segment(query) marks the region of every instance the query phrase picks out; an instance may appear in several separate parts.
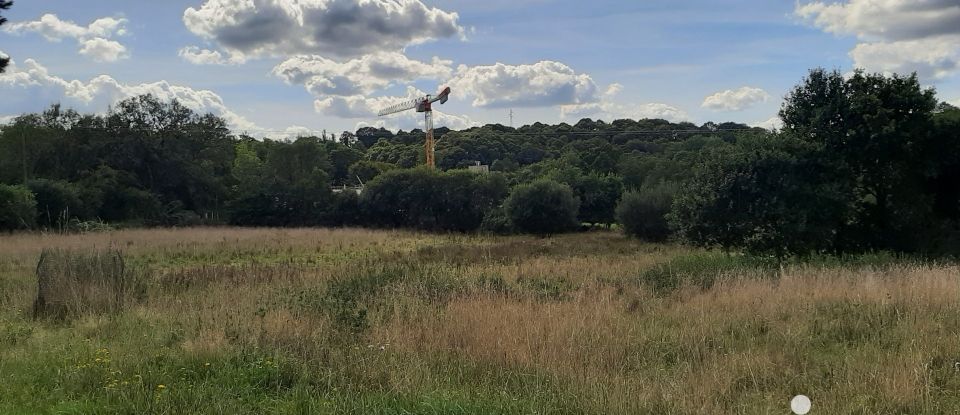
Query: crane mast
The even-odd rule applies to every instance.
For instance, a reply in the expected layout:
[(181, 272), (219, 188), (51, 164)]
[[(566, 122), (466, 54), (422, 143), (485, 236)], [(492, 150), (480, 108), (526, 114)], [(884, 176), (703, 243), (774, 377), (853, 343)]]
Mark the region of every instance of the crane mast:
[(435, 146), (434, 131), (432, 109), (432, 104), (438, 102), (442, 104), (446, 103), (449, 97), (451, 90), (447, 87), (435, 96), (428, 95), (403, 102), (394, 105), (383, 109), (379, 111), (378, 116), (383, 116), (412, 109), (424, 113), (425, 121), (425, 141), (424, 148), (426, 165), (431, 169), (435, 168)]

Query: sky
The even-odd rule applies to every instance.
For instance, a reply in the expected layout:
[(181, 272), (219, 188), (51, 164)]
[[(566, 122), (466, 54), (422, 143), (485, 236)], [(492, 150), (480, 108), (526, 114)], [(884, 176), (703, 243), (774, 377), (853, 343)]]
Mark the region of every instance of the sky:
[(0, 78), (0, 122), (59, 103), (86, 113), (104, 113), (119, 100), (148, 92), (165, 99), (177, 99), (194, 110), (223, 116), (235, 131), (274, 137), (350, 130), (365, 126), (410, 129), (423, 125), (421, 116), (413, 111), (379, 118), (378, 109), (451, 86), (450, 102), (435, 108), (436, 125), (458, 129), (490, 123), (513, 124), (576, 122), (580, 119), (659, 118), (697, 123), (730, 121), (775, 128), (782, 99), (813, 68), (822, 67), (848, 73), (857, 68), (889, 74), (917, 72), (923, 85), (935, 88), (941, 100), (960, 105), (960, 0), (648, 0), (644, 1), (476, 0), (171, 0), (159, 2), (116, 0), (16, 0), (13, 8), (2, 13), (10, 21), (0, 28), (0, 51), (14, 62)]

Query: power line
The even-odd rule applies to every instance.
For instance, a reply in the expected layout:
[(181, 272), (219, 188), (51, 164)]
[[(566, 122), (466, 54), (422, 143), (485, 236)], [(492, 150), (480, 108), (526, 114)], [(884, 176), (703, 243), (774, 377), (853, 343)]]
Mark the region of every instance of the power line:
[[(541, 136), (554, 135), (577, 136), (622, 135), (708, 134), (709, 135), (736, 132), (757, 132), (765, 130), (758, 127), (751, 128), (709, 129), (656, 129), (634, 130), (605, 130), (583, 131), (560, 131), (553, 129), (545, 131), (520, 131), (516, 129), (512, 131), (494, 131), (495, 135), (523, 136)], [(82, 126), (63, 127), (64, 131), (79, 130), (114, 132), (182, 133), (197, 132), (195, 133), (226, 132), (230, 135), (246, 135), (251, 132), (258, 133), (272, 133), (294, 135), (298, 134), (303, 135), (308, 134), (325, 135), (320, 130), (305, 132), (265, 129), (234, 131), (224, 127), (211, 128), (199, 127), (184, 127), (161, 129), (142, 127)], [(471, 134), (478, 131), (483, 126), (464, 130), (450, 130), (451, 133)], [(15, 125), (10, 123), (7, 127)], [(395, 136), (400, 134), (390, 133)], [(531, 126), (525, 126), (520, 129)], [(415, 131), (411, 130), (405, 133)]]

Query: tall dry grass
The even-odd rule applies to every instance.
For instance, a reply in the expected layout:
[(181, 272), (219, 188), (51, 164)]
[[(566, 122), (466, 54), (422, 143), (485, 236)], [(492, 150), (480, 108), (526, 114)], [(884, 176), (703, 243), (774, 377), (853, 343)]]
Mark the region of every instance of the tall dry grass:
[[(133, 354), (146, 348), (177, 357), (176, 366), (225, 358), (233, 368), (275, 367), (279, 374), (251, 389), (265, 398), (236, 403), (236, 411), (276, 411), (280, 403), (312, 402), (335, 413), (413, 412), (418, 413), (789, 413), (788, 400), (799, 393), (811, 396), (817, 413), (954, 413), (960, 406), (960, 269), (956, 265), (897, 262), (840, 266), (811, 263), (752, 269), (752, 262), (673, 246), (644, 244), (606, 233), (561, 236), (556, 238), (484, 237), (353, 230), (202, 229), (129, 231), (81, 236), (20, 235), (0, 237), (0, 305), (0, 324), (32, 328), (0, 353), (0, 358), (31, 359), (30, 347), (57, 344), (57, 339), (78, 336)], [(12, 310), (25, 308), (34, 294), (30, 262), (44, 247), (77, 248), (84, 246), (121, 246), (133, 261), (152, 271), (144, 299), (118, 316), (82, 316), (66, 328), (27, 322)], [(163, 380), (186, 395), (163, 408), (172, 412), (204, 412), (201, 396), (228, 401), (248, 372), (237, 372), (216, 385), (188, 377)], [(130, 357), (125, 370), (152, 374), (159, 363), (153, 357)], [(656, 285), (655, 278), (670, 278), (670, 284)], [(290, 366), (270, 366), (264, 362), (284, 361)]]

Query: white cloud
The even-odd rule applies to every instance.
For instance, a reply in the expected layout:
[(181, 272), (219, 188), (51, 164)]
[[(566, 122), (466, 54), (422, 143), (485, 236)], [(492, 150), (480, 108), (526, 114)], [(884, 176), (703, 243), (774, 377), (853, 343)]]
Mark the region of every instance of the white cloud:
[(454, 93), (474, 96), (473, 105), (477, 107), (499, 108), (510, 107), (542, 107), (558, 105), (573, 105), (594, 102), (598, 100), (598, 87), (589, 75), (576, 73), (573, 69), (563, 63), (551, 61), (542, 61), (534, 64), (510, 65), (499, 63), (494, 65), (469, 67), (462, 65), (458, 68), (456, 76), (450, 83)]
[[(359, 126), (374, 126), (392, 129), (404, 129), (423, 128), (424, 115), (411, 110), (380, 117), (376, 116), (379, 110), (394, 104), (427, 95), (424, 91), (408, 86), (406, 97), (375, 97), (369, 98), (361, 95), (349, 96), (334, 96), (316, 100), (314, 104), (315, 110), (320, 114), (342, 118), (355, 119), (376, 120), (374, 121), (362, 121)], [(453, 129), (462, 129), (479, 125), (468, 117), (448, 114), (435, 108), (433, 112), (435, 127), (447, 127)]]
[(937, 80), (952, 76), (960, 69), (960, 4), (955, 0), (848, 0), (844, 2), (830, 3), (819, 1), (796, 5), (795, 14), (816, 27), (833, 34), (856, 36), (861, 42), (849, 53), (855, 65), (870, 71), (889, 73), (907, 73), (916, 71), (921, 78)]
[(623, 85), (618, 83), (610, 84), (604, 93), (604, 98), (611, 98), (619, 94), (623, 89)]
[(326, 96), (330, 95), (347, 96), (370, 93), (387, 87), (394, 83), (409, 82), (419, 79), (445, 79), (450, 77), (452, 72), (452, 61), (444, 60), (434, 57), (432, 62), (422, 62), (410, 59), (398, 52), (379, 52), (344, 62), (339, 62), (318, 56), (299, 56), (286, 60), (274, 68), (273, 74), (291, 84), (302, 84), (311, 92), (317, 96)]
[(336, 96), (319, 99), (314, 102), (314, 107), (317, 113), (342, 118), (371, 118), (376, 117), (379, 99), (373, 98), (369, 98), (359, 95), (352, 96)]
[(960, 67), (960, 35), (953, 35), (921, 39), (892, 42), (860, 43), (849, 53), (856, 66), (875, 72), (880, 72), (888, 75), (893, 73), (904, 74), (915, 72), (923, 79), (944, 79), (955, 73)]
[(673, 122), (688, 121), (692, 118), (684, 111), (676, 107), (662, 103), (631, 104), (627, 105), (610, 102), (600, 102), (577, 105), (569, 105), (561, 106), (561, 119), (572, 122), (585, 118), (601, 119), (611, 121), (618, 119), (663, 119)]
[(0, 75), (0, 91), (4, 97), (0, 104), (0, 113), (18, 112), (37, 102), (60, 102), (68, 107), (87, 112), (101, 112), (117, 102), (130, 97), (146, 94), (151, 94), (164, 101), (176, 99), (189, 108), (198, 112), (210, 112), (224, 118), (235, 130), (255, 132), (263, 129), (252, 122), (228, 108), (220, 96), (210, 90), (197, 90), (186, 86), (172, 85), (165, 81), (137, 84), (124, 84), (107, 75), (100, 75), (87, 82), (76, 80), (67, 80), (50, 74), (47, 69), (32, 59), (28, 59), (21, 65), (12, 62), (6, 73)]
[(762, 128), (773, 131), (773, 130), (777, 130), (782, 129), (783, 123), (779, 116), (776, 116), (764, 121), (756, 122), (749, 125), (752, 127), (757, 127)]
[(111, 38), (115, 36), (122, 36), (126, 34), (126, 25), (128, 21), (123, 18), (104, 17), (96, 20), (87, 26), (80, 26), (73, 22), (61, 20), (55, 14), (44, 14), (39, 20), (13, 23), (3, 29), (7, 32), (12, 34), (39, 33), (50, 41), (58, 42), (66, 38), (75, 39), (81, 47), (79, 53), (98, 62), (112, 62), (129, 57), (126, 47)]
[(407, 46), (437, 39), (463, 35), (463, 28), (458, 24), (459, 14), (427, 6), (418, 0), (208, 0), (197, 9), (190, 7), (183, 14), (183, 22), (191, 32), (217, 44), (227, 51), (256, 56), (274, 56), (298, 54), (316, 54), (343, 58), (360, 56), (381, 51), (398, 51)]
[(745, 86), (735, 90), (725, 90), (706, 97), (701, 107), (717, 111), (740, 111), (769, 100), (770, 96), (767, 92), (759, 88)]
[[(362, 121), (358, 122), (355, 128), (358, 129), (364, 127), (385, 128), (392, 131), (403, 130), (409, 131), (415, 129), (424, 129), (424, 121), (423, 114), (414, 112), (405, 112), (382, 118), (377, 119), (374, 121)], [(448, 114), (434, 109), (433, 113), (435, 128), (445, 127), (455, 130), (462, 130), (480, 126), (480, 123), (473, 120), (468, 116)]]
[(826, 3), (822, 1), (816, 1), (805, 4), (798, 4), (795, 13), (799, 16), (810, 21), (816, 26), (828, 32), (840, 35), (855, 35), (860, 39), (869, 41), (878, 40), (889, 41), (924, 38), (946, 34), (955, 34), (960, 32), (960, 4), (954, 0), (848, 0), (844, 2)]
[(101, 38), (94, 38), (81, 42), (82, 46), (79, 53), (92, 59), (97, 62), (113, 62), (128, 56), (126, 47), (118, 42)]
[(219, 51), (214, 51), (206, 49), (202, 49), (196, 46), (187, 46), (179, 50), (178, 55), (185, 60), (190, 63), (198, 65), (233, 65), (245, 63), (246, 59), (242, 54), (233, 54), (228, 57), (224, 57)]

